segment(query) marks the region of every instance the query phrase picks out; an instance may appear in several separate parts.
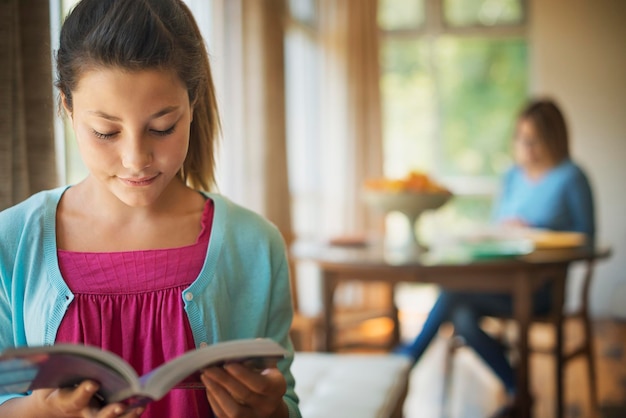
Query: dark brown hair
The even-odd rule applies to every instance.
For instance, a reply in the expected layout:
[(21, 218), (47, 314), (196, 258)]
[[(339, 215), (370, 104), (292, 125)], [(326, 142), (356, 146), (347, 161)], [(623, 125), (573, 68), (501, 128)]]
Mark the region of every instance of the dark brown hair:
[(569, 148), (569, 139), (567, 127), (563, 114), (555, 102), (550, 99), (537, 99), (529, 103), (519, 114), (518, 120), (527, 120), (531, 122), (535, 128), (540, 139), (547, 147), (555, 163), (559, 163), (570, 157)]
[(187, 88), (189, 99), (193, 106), (194, 117), (191, 125), (189, 150), (179, 175), (189, 186), (210, 191), (215, 185), (215, 148), (220, 129), (219, 117), (206, 46), (192, 13), (181, 0), (82, 0), (72, 10), (63, 23), (60, 38), (60, 46), (56, 55), (58, 73), (56, 85), (64, 97), (70, 113), (73, 108), (72, 91), (76, 89), (81, 76), (87, 70), (100, 67), (116, 67), (131, 71), (151, 69), (174, 71)]

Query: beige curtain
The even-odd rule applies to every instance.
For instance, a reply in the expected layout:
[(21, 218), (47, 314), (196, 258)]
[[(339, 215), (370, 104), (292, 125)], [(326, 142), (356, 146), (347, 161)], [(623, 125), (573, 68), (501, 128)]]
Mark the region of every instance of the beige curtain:
[(53, 115), (54, 109), (52, 93), (49, 5), (48, 1), (38, 0), (2, 0), (0, 4), (0, 179), (0, 210), (9, 207), (36, 192), (57, 185), (53, 128)]
[[(319, 0), (319, 24), (316, 29), (319, 57), (320, 90), (318, 120), (320, 132), (315, 146), (317, 161), (308, 163), (308, 175), (316, 177), (307, 182), (309, 189), (297, 198), (307, 200), (299, 205), (307, 211), (305, 218), (315, 220), (315, 224), (303, 227), (304, 238), (323, 241), (340, 236), (382, 236), (382, 219), (374, 214), (370, 215), (361, 197), (362, 186), (365, 179), (382, 175), (382, 136), (379, 79), (377, 0)], [(387, 307), (390, 296), (387, 285), (371, 284), (367, 286), (353, 284), (338, 288), (336, 304), (349, 309)], [(312, 263), (301, 262), (296, 266), (301, 310), (311, 315), (319, 312), (320, 297), (317, 277), (319, 273)]]
[[(223, 124), (223, 138), (218, 159), (218, 185), (223, 194), (265, 216), (278, 226), (289, 244), (292, 239), (292, 198), (289, 192), (286, 149), (284, 36), (285, 2), (281, 0), (214, 0), (215, 11), (212, 36), (209, 46)], [(318, 32), (319, 42), (320, 107), (318, 124), (320, 132), (315, 146), (318, 151), (308, 173), (314, 177), (315, 192), (305, 206), (308, 213), (314, 211), (315, 237), (325, 239), (338, 235), (365, 233), (370, 227), (367, 211), (360, 198), (360, 189), (365, 178), (382, 175), (382, 161), (378, 53), (378, 29), (376, 23), (376, 0), (321, 0)], [(317, 299), (316, 280), (306, 277), (307, 273), (298, 268), (297, 276), (306, 278), (298, 281), (299, 287), (305, 281), (304, 291), (307, 299)], [(346, 301), (369, 299), (368, 295), (353, 289), (347, 291)], [(307, 311), (312, 312), (318, 309), (311, 305)]]
[(287, 242), (291, 243), (292, 235), (290, 201), (287, 172), (285, 118), (284, 31), (285, 1), (281, 0), (252, 1), (248, 0), (216, 0), (213, 41), (210, 48), (223, 124), (223, 138), (218, 161), (218, 186), (223, 193), (239, 203), (263, 215), (278, 226)]
[(324, 143), (322, 163), (325, 177), (322, 189), (324, 194), (322, 205), (326, 237), (347, 234), (366, 234), (372, 226), (360, 194), (365, 178), (381, 176), (382, 170), (382, 143), (379, 82), (378, 33), (376, 18), (377, 0), (320, 0), (321, 81), (321, 139)]
[[(323, 171), (329, 175), (324, 182), (323, 210), (327, 236), (348, 235), (365, 236), (383, 228), (380, 219), (370, 216), (361, 196), (364, 179), (382, 176), (382, 131), (379, 81), (380, 77), (377, 14), (377, 0), (320, 0), (320, 26), (322, 61), (322, 108), (321, 115), (322, 139), (326, 144), (323, 158), (331, 168)], [(384, 283), (371, 283), (367, 285), (352, 283), (338, 288), (336, 303), (349, 309), (366, 310), (387, 307), (391, 297), (390, 288)]]

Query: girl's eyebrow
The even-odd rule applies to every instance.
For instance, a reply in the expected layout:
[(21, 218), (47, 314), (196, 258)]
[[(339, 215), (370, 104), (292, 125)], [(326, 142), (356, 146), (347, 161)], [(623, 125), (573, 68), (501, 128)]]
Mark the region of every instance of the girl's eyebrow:
[[(88, 113), (108, 120), (116, 122), (120, 122), (121, 118), (111, 115), (101, 111), (95, 110), (93, 111), (88, 111)], [(169, 106), (151, 115), (149, 119), (155, 119), (170, 113), (178, 109), (180, 106)]]

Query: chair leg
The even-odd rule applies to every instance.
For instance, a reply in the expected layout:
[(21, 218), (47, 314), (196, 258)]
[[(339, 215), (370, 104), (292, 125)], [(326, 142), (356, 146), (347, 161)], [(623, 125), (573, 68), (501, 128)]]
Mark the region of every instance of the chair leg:
[(590, 397), (591, 417), (599, 417), (599, 404), (597, 390), (594, 343), (591, 320), (588, 315), (584, 315), (583, 320), (584, 325), (585, 341), (584, 349), (587, 357), (588, 377), (589, 391)]
[(564, 418), (564, 366), (565, 360), (564, 345), (563, 341), (564, 335), (563, 324), (556, 327), (556, 338), (555, 373), (556, 395), (556, 404), (555, 406), (556, 412), (555, 418)]

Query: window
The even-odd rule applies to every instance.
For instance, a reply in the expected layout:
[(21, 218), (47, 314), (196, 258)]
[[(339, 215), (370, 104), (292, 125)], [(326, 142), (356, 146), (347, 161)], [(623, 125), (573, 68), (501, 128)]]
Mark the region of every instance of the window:
[(290, 189), (292, 196), (292, 218), (293, 228), (297, 236), (314, 236), (314, 231), (320, 220), (314, 202), (318, 199), (319, 175), (315, 174), (319, 168), (318, 161), (320, 157), (319, 142), (319, 93), (320, 77), (318, 69), (319, 63), (319, 51), (317, 27), (318, 23), (317, 0), (289, 0), (289, 19), (286, 32), (285, 46), (286, 66), (286, 111)]
[(457, 196), (438, 216), (446, 218), (445, 224), (457, 224), (465, 220), (485, 222), (489, 216), (492, 196), (495, 191), (502, 173), (511, 161), (509, 145), (515, 116), (527, 98), (527, 44), (525, 36), (525, 2), (521, 0), (379, 0), (379, 25), (381, 29), (381, 85), (384, 134), (384, 171), (387, 176), (399, 177), (414, 169), (430, 173), (452, 188)]

